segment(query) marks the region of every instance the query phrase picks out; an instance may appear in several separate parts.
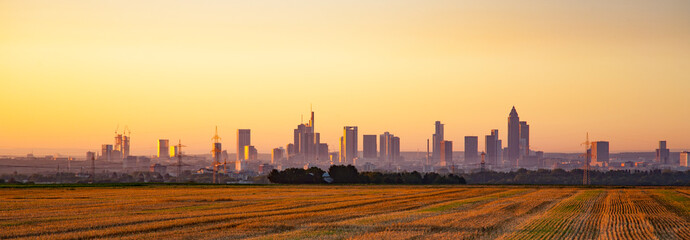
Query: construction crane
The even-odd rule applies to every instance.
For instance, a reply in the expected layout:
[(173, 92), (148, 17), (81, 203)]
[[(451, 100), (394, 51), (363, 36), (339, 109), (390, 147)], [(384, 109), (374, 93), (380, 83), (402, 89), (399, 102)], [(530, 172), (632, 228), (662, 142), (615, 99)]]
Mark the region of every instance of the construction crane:
[(583, 185), (589, 185), (590, 181), (589, 177), (589, 173), (590, 165), (589, 165), (591, 157), (591, 153), (589, 137), (588, 133), (587, 133), (585, 142), (580, 144), (585, 146), (585, 153), (580, 155), (584, 157), (583, 174)]

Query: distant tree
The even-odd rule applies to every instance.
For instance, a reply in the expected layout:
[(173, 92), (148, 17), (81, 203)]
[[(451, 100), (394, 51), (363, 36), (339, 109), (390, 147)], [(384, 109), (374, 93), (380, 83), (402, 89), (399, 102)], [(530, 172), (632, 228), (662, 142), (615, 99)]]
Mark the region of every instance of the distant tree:
[(350, 165), (345, 166), (343, 165), (332, 165), (328, 171), (329, 175), (333, 178), (333, 183), (358, 183), (360, 179), (359, 174), (357, 170), (354, 166)]

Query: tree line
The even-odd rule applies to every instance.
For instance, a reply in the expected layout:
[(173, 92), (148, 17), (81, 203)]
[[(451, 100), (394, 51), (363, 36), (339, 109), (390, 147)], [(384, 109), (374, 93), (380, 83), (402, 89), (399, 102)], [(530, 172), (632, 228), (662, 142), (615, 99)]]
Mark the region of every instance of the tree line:
[(334, 165), (329, 168), (327, 172), (317, 167), (313, 167), (308, 169), (296, 168), (290, 168), (280, 171), (274, 169), (267, 177), (272, 183), (291, 184), (319, 184), (323, 183), (346, 184), (466, 184), (465, 178), (454, 174), (442, 175), (435, 173), (427, 173), (423, 174), (416, 171), (411, 172), (393, 173), (369, 172), (360, 172), (352, 165)]

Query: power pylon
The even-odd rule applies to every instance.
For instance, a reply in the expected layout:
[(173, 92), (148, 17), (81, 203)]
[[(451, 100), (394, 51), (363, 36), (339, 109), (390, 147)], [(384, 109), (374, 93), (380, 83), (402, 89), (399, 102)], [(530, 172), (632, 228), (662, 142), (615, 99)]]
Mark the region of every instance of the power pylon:
[(181, 140), (178, 140), (177, 150), (178, 152), (176, 153), (178, 158), (177, 167), (177, 181), (180, 182), (181, 182), (181, 176), (182, 158), (182, 147), (186, 147), (186, 146), (181, 144)]
[(212, 181), (214, 184), (217, 183), (217, 175), (218, 165), (221, 164), (217, 161), (217, 157), (220, 153), (221, 155), (221, 150), (217, 146), (221, 139), (218, 134), (217, 127), (217, 125), (215, 129), (215, 134), (213, 138), (214, 142), (212, 151), (213, 161), (212, 166), (213, 164), (213, 177)]
[(583, 174), (583, 185), (589, 185), (590, 181), (589, 176), (590, 165), (591, 155), (591, 142), (590, 144), (588, 133), (587, 133), (585, 142), (580, 145), (585, 145), (585, 152), (582, 156), (584, 157)]

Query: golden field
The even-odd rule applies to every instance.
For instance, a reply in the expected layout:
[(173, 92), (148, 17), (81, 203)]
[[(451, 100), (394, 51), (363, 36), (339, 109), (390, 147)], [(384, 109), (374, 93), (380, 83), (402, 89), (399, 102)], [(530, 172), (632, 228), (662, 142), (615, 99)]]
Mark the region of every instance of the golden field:
[(0, 239), (71, 239), (80, 238), (157, 239), (163, 238), (205, 239), (469, 239), (690, 239), (690, 188), (657, 187), (617, 188), (462, 186), (277, 186), (161, 186), (129, 187), (0, 189)]

